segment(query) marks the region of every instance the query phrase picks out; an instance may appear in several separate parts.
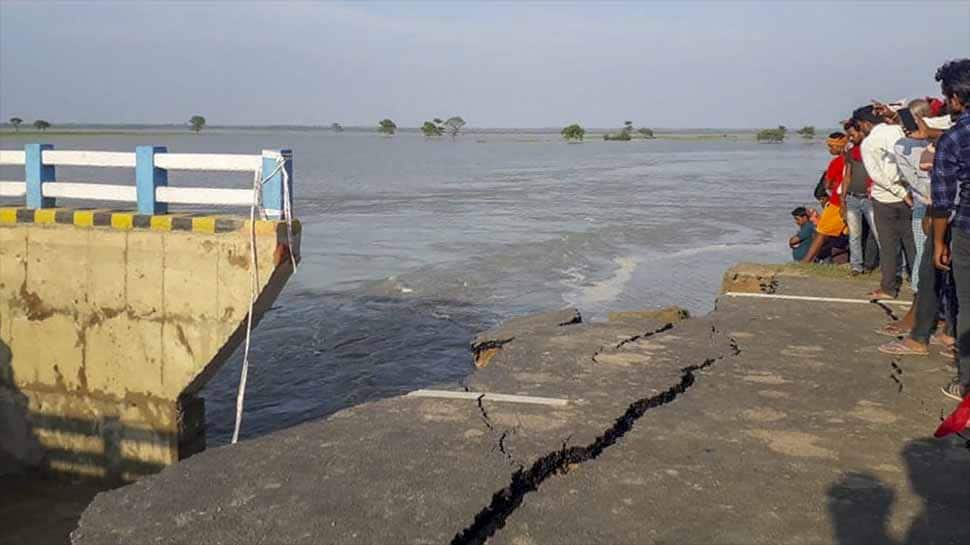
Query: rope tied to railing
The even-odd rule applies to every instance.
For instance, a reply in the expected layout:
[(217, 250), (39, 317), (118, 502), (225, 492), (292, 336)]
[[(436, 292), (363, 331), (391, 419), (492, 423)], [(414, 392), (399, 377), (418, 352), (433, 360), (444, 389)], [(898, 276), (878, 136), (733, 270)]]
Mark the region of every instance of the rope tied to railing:
[(259, 293), (259, 282), (258, 263), (256, 251), (256, 214), (259, 209), (260, 219), (266, 219), (266, 214), (261, 202), (262, 188), (263, 184), (278, 174), (282, 174), (283, 196), (283, 207), (282, 214), (287, 226), (287, 248), (294, 271), (298, 268), (293, 250), (292, 219), (293, 215), (289, 189), (290, 181), (288, 172), (285, 166), (285, 158), (282, 154), (277, 158), (275, 169), (267, 176), (263, 176), (261, 167), (255, 170), (254, 175), (252, 204), (250, 208), (250, 224), (251, 290), (247, 320), (243, 358), (240, 375), (240, 380), (237, 392), (235, 422), (231, 444), (237, 444), (241, 426), (248, 372), (254, 309)]

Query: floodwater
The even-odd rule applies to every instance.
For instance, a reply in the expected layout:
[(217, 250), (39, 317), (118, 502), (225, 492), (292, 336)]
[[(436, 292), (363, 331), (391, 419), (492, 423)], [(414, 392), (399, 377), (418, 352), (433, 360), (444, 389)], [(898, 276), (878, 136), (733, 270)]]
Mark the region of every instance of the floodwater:
[[(355, 404), (434, 385), (455, 385), (473, 369), (468, 344), (474, 333), (514, 315), (575, 305), (586, 319), (604, 319), (608, 310), (630, 310), (677, 304), (699, 314), (711, 310), (723, 270), (739, 260), (779, 262), (789, 259), (786, 241), (794, 230), (789, 213), (794, 206), (811, 204), (813, 187), (828, 158), (821, 141), (762, 145), (743, 139), (563, 143), (556, 135), (471, 135), (428, 141), (415, 133), (386, 138), (372, 133), (251, 130), (175, 134), (50, 136), (44, 140), (61, 149), (128, 151), (141, 144), (167, 145), (170, 151), (254, 153), (271, 148), (292, 148), (294, 155), (295, 212), (304, 225), (301, 266), (254, 334), (242, 436), (251, 437), (326, 415)], [(241, 353), (237, 353), (205, 389), (209, 444), (224, 444), (231, 433)], [(251, 175), (172, 172), (170, 184), (251, 188)], [(58, 180), (134, 183), (131, 170), (58, 168)], [(1, 168), (0, 179), (22, 179), (22, 170)], [(0, 148), (19, 149), (26, 140), (6, 137)]]

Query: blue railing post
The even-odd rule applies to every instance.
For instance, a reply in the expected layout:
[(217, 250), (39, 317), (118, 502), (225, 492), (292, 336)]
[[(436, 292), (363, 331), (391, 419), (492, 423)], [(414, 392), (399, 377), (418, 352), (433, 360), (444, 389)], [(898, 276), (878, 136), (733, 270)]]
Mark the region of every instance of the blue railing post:
[(144, 215), (163, 214), (167, 213), (167, 204), (157, 202), (155, 189), (160, 186), (167, 186), (167, 170), (155, 167), (155, 153), (167, 153), (167, 148), (163, 146), (136, 146), (136, 189), (138, 213)]
[(25, 149), (25, 171), (26, 193), (26, 206), (30, 209), (51, 208), (55, 206), (55, 199), (43, 196), (42, 184), (46, 182), (55, 181), (55, 168), (51, 165), (44, 165), (42, 161), (42, 151), (54, 149), (52, 144), (26, 144)]
[[(284, 149), (282, 150), (262, 150), (262, 173), (263, 179), (261, 199), (263, 208), (268, 216), (275, 219), (280, 219), (284, 217), (284, 191), (283, 184), (284, 178), (283, 173), (284, 169), (289, 182), (288, 189), (289, 204), (292, 205), (294, 183), (292, 165), (292, 150)], [(283, 169), (277, 170), (278, 164), (281, 157), (283, 162)]]

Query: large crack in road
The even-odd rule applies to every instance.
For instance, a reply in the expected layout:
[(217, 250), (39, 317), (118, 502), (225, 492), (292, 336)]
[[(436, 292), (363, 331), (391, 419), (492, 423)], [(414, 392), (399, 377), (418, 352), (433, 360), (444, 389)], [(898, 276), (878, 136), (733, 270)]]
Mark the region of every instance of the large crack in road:
[[(637, 400), (631, 404), (623, 414), (615, 420), (613, 425), (588, 445), (567, 447), (564, 442), (562, 448), (539, 458), (527, 469), (521, 467), (513, 473), (510, 484), (493, 494), (491, 502), (475, 516), (472, 524), (459, 531), (451, 541), (451, 545), (482, 545), (500, 529), (504, 527), (507, 519), (522, 503), (526, 495), (537, 490), (544, 481), (554, 476), (567, 473), (570, 467), (595, 459), (622, 438), (647, 411), (672, 402), (694, 385), (696, 378), (695, 373), (711, 366), (729, 355), (721, 355), (681, 369), (681, 378), (679, 382), (659, 394)], [(736, 356), (741, 353), (735, 338), (730, 338), (731, 355)]]
[[(618, 350), (627, 344), (639, 341), (670, 330), (674, 328), (673, 323), (667, 323), (662, 326), (654, 330), (645, 332), (625, 339), (615, 344), (612, 348), (612, 350)], [(595, 363), (600, 363), (597, 359), (598, 356), (603, 353), (604, 349), (602, 346), (599, 350), (596, 350), (592, 356), (592, 361)]]

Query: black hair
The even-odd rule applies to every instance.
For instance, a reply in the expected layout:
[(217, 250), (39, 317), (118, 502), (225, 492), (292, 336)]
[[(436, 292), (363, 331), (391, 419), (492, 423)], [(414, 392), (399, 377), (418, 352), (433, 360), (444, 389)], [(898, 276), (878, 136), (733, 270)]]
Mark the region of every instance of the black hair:
[(805, 207), (799, 206), (792, 210), (791, 215), (794, 217), (801, 217), (806, 216), (808, 215), (807, 211)]
[(846, 135), (839, 131), (835, 131), (837, 132), (830, 133), (828, 137), (829, 138), (836, 139), (840, 139), (846, 137)]
[(853, 111), (852, 119), (857, 122), (867, 122), (875, 124), (883, 122), (883, 120), (876, 114), (872, 105), (866, 105)]
[(947, 62), (938, 69), (935, 75), (935, 80), (941, 83), (943, 94), (947, 97), (957, 97), (965, 106), (970, 106), (970, 59), (958, 59)]
[(847, 131), (851, 129), (857, 129), (857, 121), (854, 119), (850, 119), (845, 121), (842, 123), (843, 130)]

